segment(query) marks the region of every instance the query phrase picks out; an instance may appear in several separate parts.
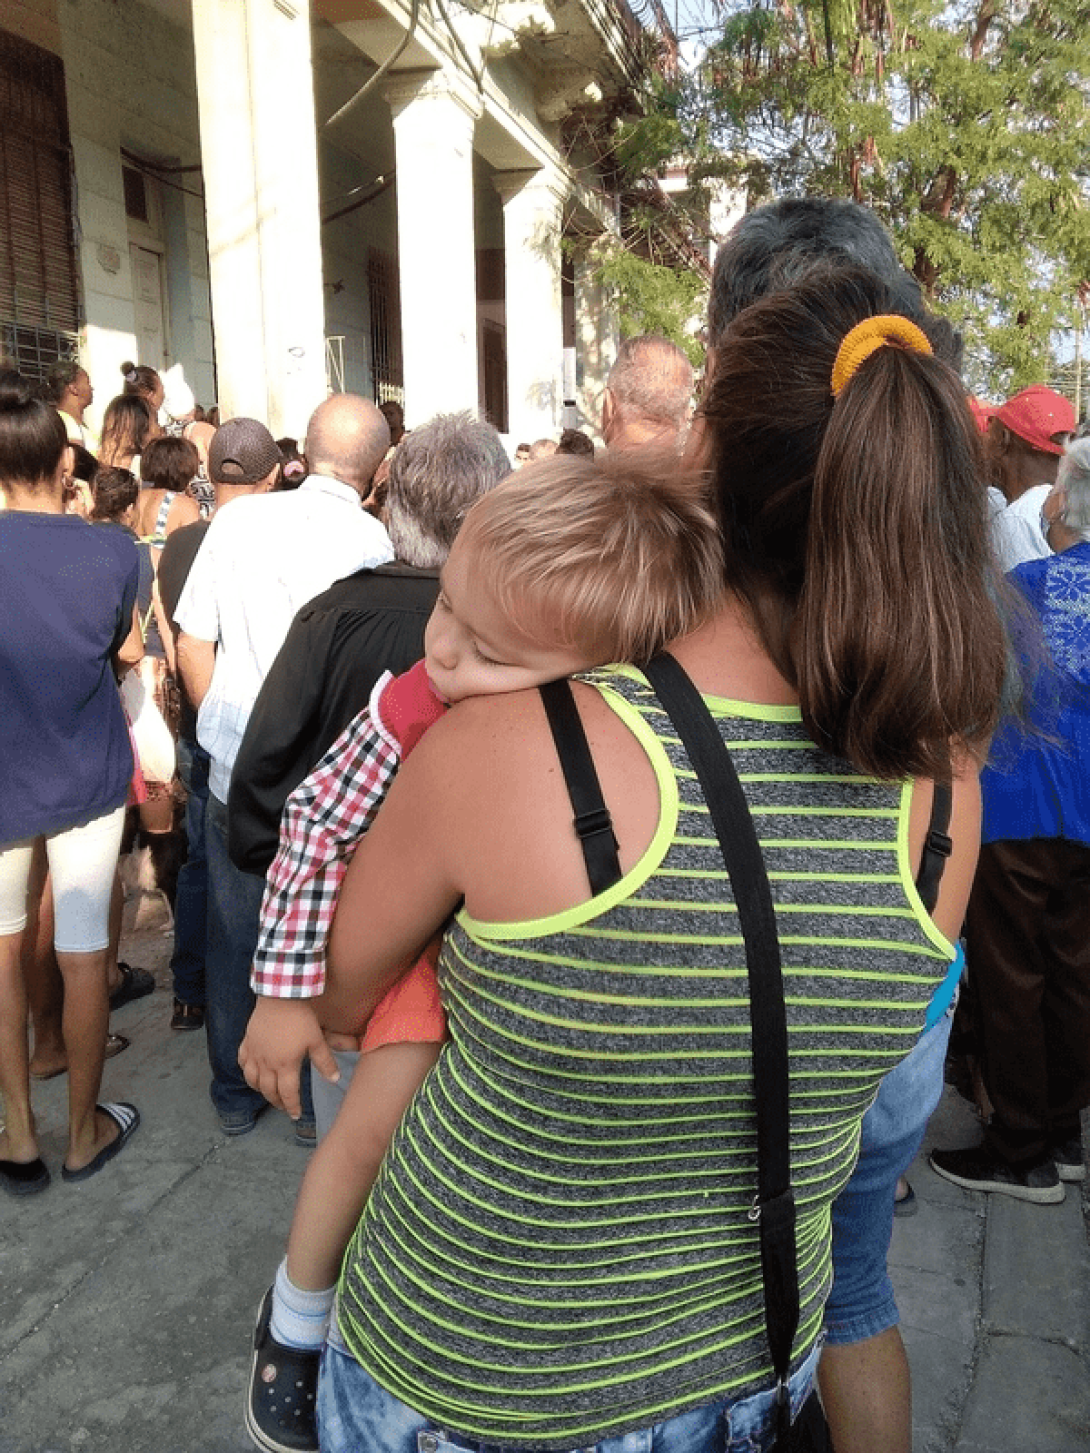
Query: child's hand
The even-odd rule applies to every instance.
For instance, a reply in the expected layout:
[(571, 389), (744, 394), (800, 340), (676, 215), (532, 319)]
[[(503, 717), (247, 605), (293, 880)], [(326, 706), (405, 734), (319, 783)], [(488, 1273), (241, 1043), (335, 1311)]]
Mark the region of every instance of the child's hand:
[(339, 1072), (312, 1004), (307, 1000), (274, 998), (259, 996), (239, 1052), (239, 1062), (249, 1086), (261, 1092), (271, 1104), (286, 1111), (295, 1120), (302, 1114), (299, 1090), (300, 1064), (309, 1052), (312, 1065), (330, 1082), (339, 1080)]

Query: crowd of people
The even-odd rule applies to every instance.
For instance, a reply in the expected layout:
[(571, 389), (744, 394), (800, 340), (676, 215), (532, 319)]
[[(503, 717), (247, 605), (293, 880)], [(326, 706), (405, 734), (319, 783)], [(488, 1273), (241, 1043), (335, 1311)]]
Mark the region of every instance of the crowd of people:
[[(50, 1186), (31, 1103), (32, 1080), (68, 1072), (67, 1182), (87, 1180), (123, 1151), (141, 1122), (134, 1103), (98, 1101), (113, 1008), (153, 991), (153, 976), (120, 960), (122, 847), (141, 846), (174, 904), (171, 1029), (206, 1032), (212, 1107), (225, 1136), (246, 1135), (272, 1106), (287, 1111), (310, 1157), (283, 1259), (260, 1308), (246, 1400), (246, 1429), (267, 1452), (437, 1449), (620, 1452), (639, 1429), (666, 1451), (781, 1449), (789, 1417), (841, 1453), (909, 1453), (911, 1384), (886, 1264), (894, 1216), (915, 1209), (906, 1175), (939, 1097), (955, 1015), (988, 1099), (982, 1143), (931, 1152), (934, 1171), (963, 1187), (1049, 1205), (1086, 1172), (1078, 1115), (1090, 1101), (1090, 447), (1066, 398), (1038, 384), (993, 407), (968, 398), (959, 376), (962, 339), (931, 311), (874, 215), (848, 201), (781, 201), (746, 215), (718, 251), (699, 400), (688, 354), (658, 336), (625, 340), (607, 379), (597, 428), (507, 448), (494, 427), (465, 412), (406, 426), (400, 407), (337, 393), (317, 405), (302, 440), (275, 439), (261, 420), (207, 416), (181, 381), (129, 363), (96, 439), (85, 421), (93, 384), (77, 364), (58, 365), (42, 393), (11, 371), (0, 378), (0, 677), (6, 732), (0, 774), (0, 1188), (27, 1197)], [(771, 953), (786, 1021), (785, 1152), (793, 1195), (767, 1198), (754, 1102), (754, 964)], [(671, 676), (741, 783), (737, 823), (751, 824), (771, 904), (758, 947), (736, 860), (709, 828), (721, 809), (666, 684)], [(787, 1208), (794, 1280), (789, 1317), (770, 1290), (760, 1223)]]

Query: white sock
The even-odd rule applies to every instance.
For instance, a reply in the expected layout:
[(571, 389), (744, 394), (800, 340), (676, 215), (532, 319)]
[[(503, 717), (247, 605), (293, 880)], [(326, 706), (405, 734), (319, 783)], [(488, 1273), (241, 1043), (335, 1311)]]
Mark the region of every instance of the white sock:
[(319, 1350), (323, 1344), (328, 1327), (336, 1288), (332, 1286), (321, 1291), (308, 1291), (296, 1287), (288, 1277), (286, 1256), (277, 1271), (273, 1292), (270, 1330), (275, 1340), (294, 1349)]

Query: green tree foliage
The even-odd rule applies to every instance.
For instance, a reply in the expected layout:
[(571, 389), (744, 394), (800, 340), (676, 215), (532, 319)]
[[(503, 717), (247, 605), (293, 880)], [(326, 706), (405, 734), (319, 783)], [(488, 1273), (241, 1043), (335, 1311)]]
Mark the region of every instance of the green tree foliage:
[(970, 383), (996, 397), (1052, 372), (1052, 346), (1073, 322), (1078, 285), (1090, 275), (1090, 4), (1082, 0), (762, 0), (729, 0), (720, 31), (699, 67), (670, 88), (660, 87), (646, 119), (626, 129), (621, 150), (634, 171), (660, 166), (669, 154), (690, 156), (695, 185), (719, 177), (745, 188), (752, 202), (785, 195), (849, 196), (873, 208), (893, 230), (901, 256), (933, 301), (965, 333)]
[(664, 335), (684, 350), (696, 369), (703, 363), (703, 346), (695, 335), (706, 311), (707, 283), (704, 277), (689, 269), (652, 261), (619, 239), (606, 236), (591, 244), (587, 259), (597, 278), (612, 294), (622, 335), (628, 337), (649, 334)]

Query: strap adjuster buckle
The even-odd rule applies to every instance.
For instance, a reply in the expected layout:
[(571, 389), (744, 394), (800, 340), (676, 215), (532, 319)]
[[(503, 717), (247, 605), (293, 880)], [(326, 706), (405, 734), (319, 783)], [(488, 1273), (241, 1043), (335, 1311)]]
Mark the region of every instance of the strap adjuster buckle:
[(608, 809), (604, 807), (576, 816), (573, 820), (576, 834), (582, 840), (607, 832), (612, 835), (612, 820)]
[(932, 829), (927, 836), (926, 845), (927, 849), (945, 858), (949, 858), (952, 854), (953, 846), (952, 838), (948, 834), (937, 829)]

